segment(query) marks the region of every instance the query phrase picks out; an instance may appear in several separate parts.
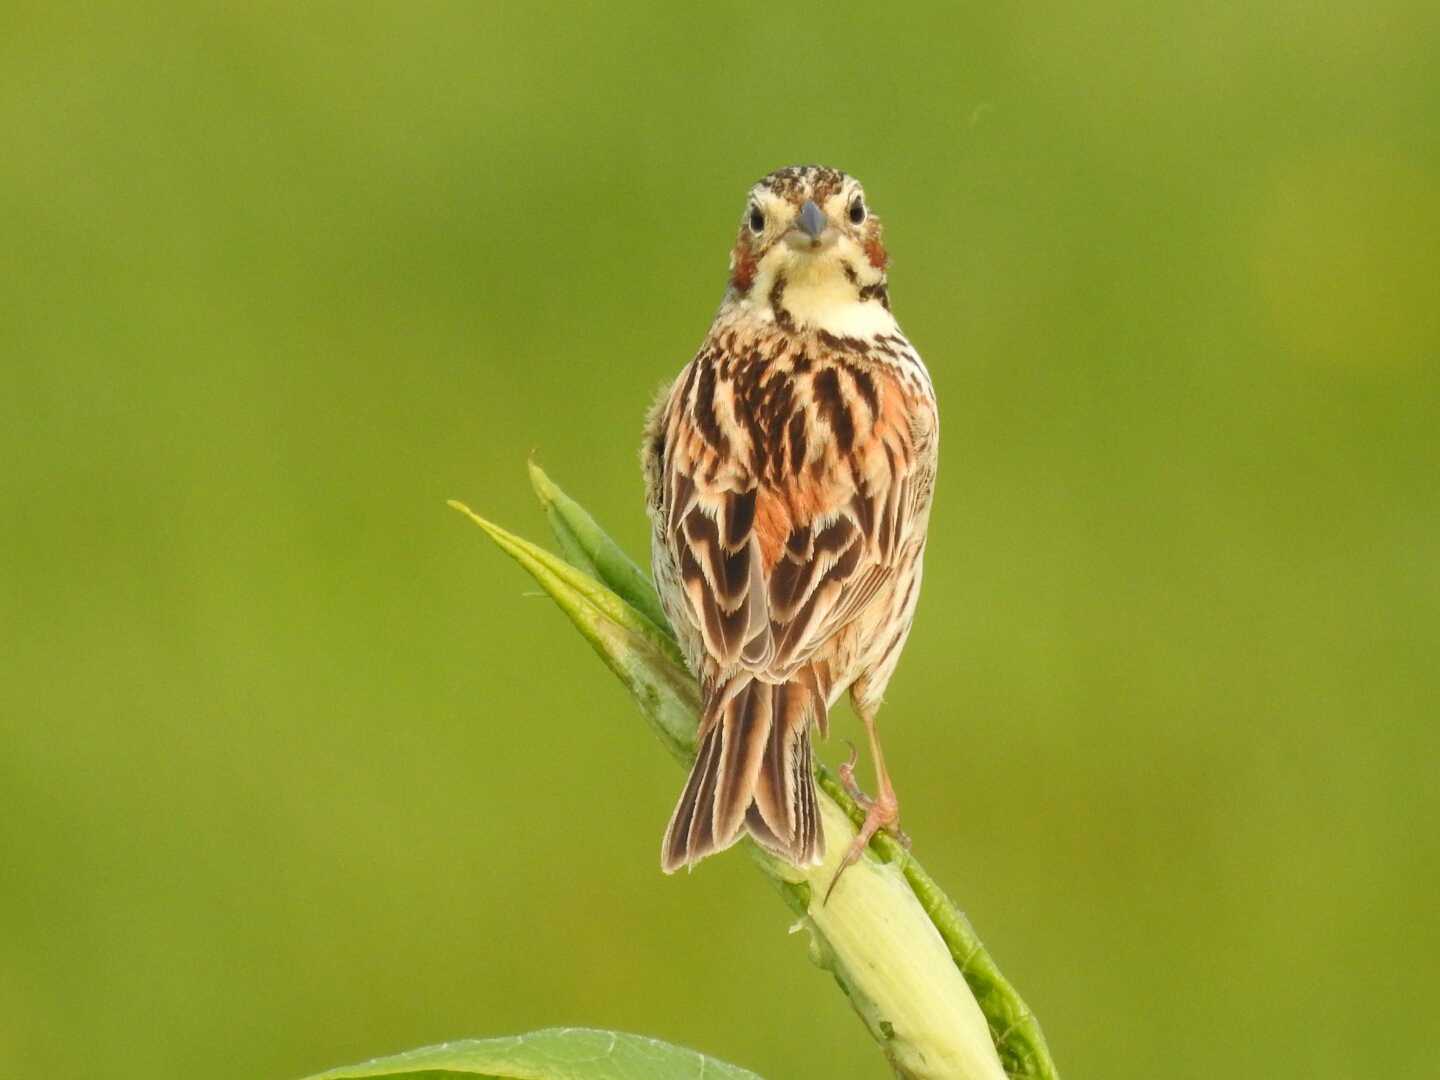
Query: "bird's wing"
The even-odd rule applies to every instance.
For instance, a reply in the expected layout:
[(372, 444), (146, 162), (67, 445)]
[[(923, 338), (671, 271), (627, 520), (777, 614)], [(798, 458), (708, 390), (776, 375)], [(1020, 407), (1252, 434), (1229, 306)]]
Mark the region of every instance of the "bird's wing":
[[(745, 394), (716, 392), (713, 372), (681, 378), (665, 407), (656, 517), (657, 537), (671, 554), (685, 602), (676, 605), (703, 643), (704, 677), (714, 687), (740, 671), (777, 683), (805, 665), (891, 581), (916, 508), (914, 431), (900, 388), (893, 383), (867, 382), (868, 393), (843, 369), (825, 367), (805, 375), (773, 374), (791, 381), (784, 394), (751, 395), (789, 403), (782, 415), (747, 417)], [(717, 396), (727, 400), (724, 414), (714, 406)]]
[[(919, 418), (898, 383), (843, 362), (809, 364), (799, 371), (770, 364), (747, 368), (703, 352), (679, 378), (664, 407), (652, 413), (645, 453), (658, 574), (671, 618), (704, 688), (705, 706), (697, 736), (700, 754), (663, 842), (662, 864), (668, 871), (733, 842), (743, 824), (762, 845), (801, 865), (817, 858), (824, 844), (817, 822), (808, 733), (812, 722), (824, 729), (831, 688), (857, 676), (835, 640), (865, 616), (867, 604), (884, 593), (919, 549), (912, 541), (928, 510), (929, 470), (933, 464), (932, 411)], [(855, 627), (851, 645), (870, 636), (862, 624)]]

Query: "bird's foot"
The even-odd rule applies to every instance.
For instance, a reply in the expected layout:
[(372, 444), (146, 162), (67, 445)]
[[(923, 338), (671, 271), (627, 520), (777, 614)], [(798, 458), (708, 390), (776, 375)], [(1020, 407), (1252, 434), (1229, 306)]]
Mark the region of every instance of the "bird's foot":
[[(858, 751), (854, 744), (847, 741), (850, 751), (850, 758), (838, 766), (837, 771), (841, 785), (851, 799), (868, 812), (875, 804), (875, 800), (861, 789), (854, 779), (854, 771), (858, 756)], [(879, 826), (908, 851), (911, 847), (911, 838), (898, 826), (898, 805), (892, 792), (889, 800), (895, 804), (894, 822)]]
[[(875, 798), (864, 797), (864, 804), (868, 804), (865, 818), (856, 836), (839, 865), (825, 895), (825, 902), (829, 899), (845, 870), (857, 862), (875, 834), (882, 830), (891, 835), (908, 850), (910, 846), (910, 838), (899, 827), (899, 805), (892, 789), (887, 784)], [(858, 803), (862, 800), (856, 796), (857, 789), (852, 795)], [(853, 758), (849, 768), (853, 771)], [(845, 775), (842, 765), (842, 782)]]

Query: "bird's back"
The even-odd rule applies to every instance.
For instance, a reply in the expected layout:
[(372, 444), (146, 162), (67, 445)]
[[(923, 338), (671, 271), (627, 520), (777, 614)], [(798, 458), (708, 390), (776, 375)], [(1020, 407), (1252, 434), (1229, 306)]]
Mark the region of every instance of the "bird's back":
[[(778, 170), (752, 186), (731, 257), (731, 274), (724, 301), (701, 349), (649, 414), (644, 451), (656, 587), (704, 695), (697, 759), (666, 834), (661, 863), (668, 870), (693, 863), (749, 831), (761, 844), (798, 865), (816, 860), (822, 849), (810, 760), (809, 727), (825, 729), (828, 706), (849, 686), (873, 740), (872, 715), (904, 642), (914, 610), (938, 448), (938, 425), (931, 379), (891, 314), (882, 230), (857, 180), (837, 170), (806, 165)], [(890, 827), (897, 820), (887, 774), (880, 770), (881, 797), (867, 814), (867, 828)]]

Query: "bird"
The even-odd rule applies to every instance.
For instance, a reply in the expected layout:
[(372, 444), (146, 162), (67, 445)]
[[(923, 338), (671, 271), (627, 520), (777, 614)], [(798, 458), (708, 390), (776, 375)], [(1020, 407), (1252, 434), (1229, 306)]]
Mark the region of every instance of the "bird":
[(812, 728), (827, 736), (829, 710), (847, 690), (868, 737), (877, 791), (869, 798), (853, 780), (857, 751), (838, 769), (843, 784), (865, 811), (864, 821), (831, 880), (830, 891), (882, 828), (909, 843), (899, 828), (899, 805), (875, 727), (877, 710), (905, 645), (915, 615), (938, 460), (939, 414), (930, 373), (891, 312), (883, 229), (858, 180), (835, 168), (805, 164), (778, 169), (751, 186), (731, 255), (724, 297), (699, 350), (649, 408), (641, 450), (655, 585), (702, 696), (695, 762), (663, 836), (660, 867), (668, 874), (727, 848), (747, 833), (766, 850), (798, 868), (819, 865), (825, 852), (813, 772)]

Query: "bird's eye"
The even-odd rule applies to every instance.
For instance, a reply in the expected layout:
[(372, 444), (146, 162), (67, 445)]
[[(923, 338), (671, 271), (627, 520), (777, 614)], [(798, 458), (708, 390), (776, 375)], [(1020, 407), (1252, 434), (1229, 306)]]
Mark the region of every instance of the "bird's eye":
[(850, 205), (849, 210), (849, 218), (852, 223), (856, 225), (862, 224), (866, 220), (867, 212), (862, 197), (857, 195)]
[(752, 206), (750, 210), (748, 222), (750, 229), (757, 235), (763, 232), (765, 225), (765, 216), (758, 207)]

